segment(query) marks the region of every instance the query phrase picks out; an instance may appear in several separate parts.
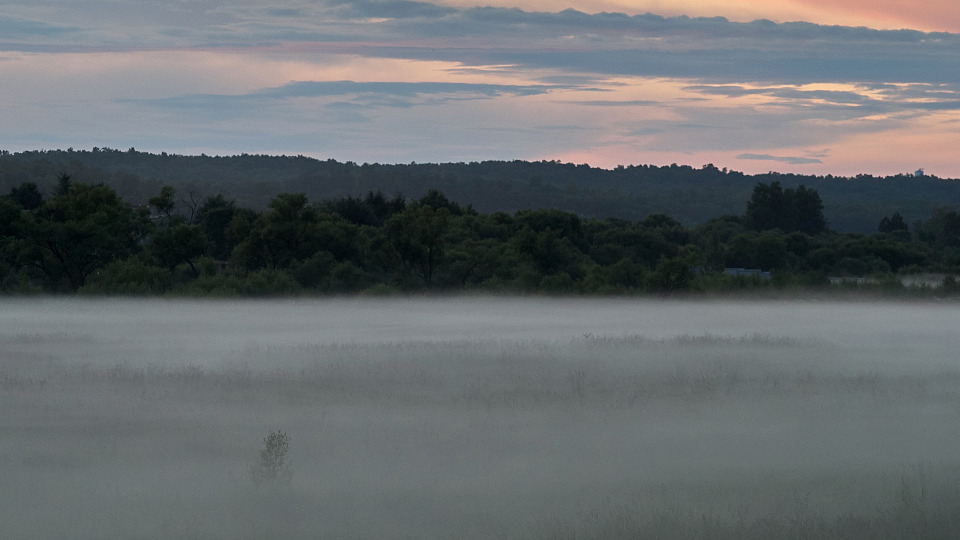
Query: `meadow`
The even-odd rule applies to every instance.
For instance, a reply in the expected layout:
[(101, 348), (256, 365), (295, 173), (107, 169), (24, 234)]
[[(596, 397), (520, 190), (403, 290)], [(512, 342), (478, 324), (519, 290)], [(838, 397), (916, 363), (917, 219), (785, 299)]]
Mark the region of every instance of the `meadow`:
[[(571, 539), (644, 538), (954, 538), (960, 524), (960, 309), (956, 303), (606, 299), (482, 298), (356, 299), (243, 301), (44, 298), (6, 299), (0, 305), (0, 523), (9, 538), (462, 538)], [(278, 429), (290, 436), (291, 482), (259, 486), (250, 476), (266, 436)]]

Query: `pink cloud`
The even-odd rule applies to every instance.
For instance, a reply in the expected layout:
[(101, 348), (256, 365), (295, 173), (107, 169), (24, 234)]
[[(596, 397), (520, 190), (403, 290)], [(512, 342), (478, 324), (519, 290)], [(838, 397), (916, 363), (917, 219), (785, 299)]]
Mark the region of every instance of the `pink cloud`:
[[(926, 31), (960, 32), (960, 3), (951, 0), (842, 0), (748, 0), (583, 0), (571, 6), (588, 13), (609, 12), (621, 12), (631, 14), (654, 13), (667, 16), (684, 15), (702, 17), (722, 16), (737, 21), (750, 21), (763, 18), (780, 22), (803, 21), (832, 25), (859, 26), (887, 29), (907, 28)], [(503, 7), (516, 7), (527, 10), (553, 12), (561, 9), (555, 0), (487, 0), (482, 4)], [(444, 0), (444, 4), (461, 7), (470, 7), (478, 4), (473, 0)]]
[(862, 25), (878, 26), (888, 28), (907, 28), (930, 31), (960, 32), (960, 4), (952, 0), (927, 0), (920, 2), (913, 0), (805, 0), (801, 3), (836, 18), (836, 24), (855, 24), (858, 19)]

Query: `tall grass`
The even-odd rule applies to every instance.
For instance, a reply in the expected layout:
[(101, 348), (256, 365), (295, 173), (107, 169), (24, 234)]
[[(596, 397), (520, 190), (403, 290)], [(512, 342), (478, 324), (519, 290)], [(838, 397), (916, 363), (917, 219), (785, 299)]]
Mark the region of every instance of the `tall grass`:
[[(794, 493), (777, 500), (774, 509), (758, 512), (756, 508), (741, 508), (735, 511), (699, 510), (675, 501), (667, 503), (638, 503), (629, 507), (613, 504), (603, 509), (582, 513), (574, 518), (558, 517), (544, 521), (525, 538), (548, 538), (558, 540), (620, 540), (641, 538), (706, 540), (819, 539), (854, 540), (885, 539), (953, 539), (960, 528), (960, 473), (957, 469), (916, 465), (895, 476), (891, 474), (876, 508), (865, 510), (853, 510), (842, 505), (826, 508), (814, 501), (809, 494)], [(876, 492), (855, 493), (866, 486), (847, 486), (846, 490), (872, 501), (878, 496)]]
[[(674, 338), (586, 335), (560, 340), (483, 340), (271, 345), (241, 344), (214, 361), (117, 359), (117, 344), (53, 337), (48, 349), (41, 334), (0, 340), (0, 484), (0, 516), (10, 537), (260, 538), (265, 536), (359, 538), (947, 538), (960, 529), (960, 457), (955, 453), (956, 417), (960, 410), (960, 369), (945, 362), (786, 336), (753, 333), (743, 335), (689, 334)], [(276, 494), (254, 489), (249, 476), (250, 460), (262, 450), (263, 435), (281, 424), (297, 443), (288, 450), (298, 469), (289, 489)], [(97, 361), (98, 346), (109, 360)]]

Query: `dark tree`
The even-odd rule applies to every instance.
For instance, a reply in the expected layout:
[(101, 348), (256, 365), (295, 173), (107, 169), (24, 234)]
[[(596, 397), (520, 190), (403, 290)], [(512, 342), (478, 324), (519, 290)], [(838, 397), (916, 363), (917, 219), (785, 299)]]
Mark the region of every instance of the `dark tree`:
[(826, 230), (826, 221), (823, 214), (823, 204), (816, 190), (809, 189), (802, 185), (795, 189), (789, 188), (784, 190), (778, 181), (768, 185), (761, 183), (757, 184), (747, 205), (745, 220), (748, 227), (757, 231), (779, 229), (784, 232), (801, 232), (811, 235), (815, 235)]
[(568, 236), (559, 231), (548, 227), (540, 231), (536, 230), (529, 226), (525, 226), (513, 237), (512, 242), (518, 254), (543, 276), (564, 273), (575, 278), (580, 278), (584, 275), (583, 264), (585, 257)]
[(212, 244), (213, 256), (220, 261), (228, 259), (235, 245), (231, 240), (228, 231), (237, 209), (234, 201), (226, 199), (221, 193), (204, 199), (197, 211), (196, 221), (206, 237)]
[(923, 227), (924, 238), (931, 244), (937, 247), (960, 247), (960, 213), (952, 209), (940, 207), (935, 210), (931, 219), (926, 222)]
[(7, 239), (14, 239), (16, 227), (20, 218), (21, 210), (15, 203), (7, 198), (0, 197), (0, 243)]
[(420, 279), (429, 288), (433, 287), (438, 274), (445, 265), (445, 247), (444, 236), (447, 230), (451, 214), (445, 206), (438, 209), (426, 204), (415, 204), (407, 207), (403, 212), (393, 215), (384, 226), (386, 235), (399, 259), (405, 273), (412, 275)]
[(653, 273), (649, 276), (648, 285), (649, 289), (653, 291), (662, 293), (688, 290), (691, 286), (694, 276), (689, 262), (684, 259), (679, 257), (661, 259)]
[(406, 205), (405, 198), (401, 195), (397, 195), (390, 200), (380, 190), (376, 192), (371, 191), (363, 198), (348, 196), (344, 198), (327, 200), (320, 203), (319, 207), (322, 212), (338, 214), (348, 221), (357, 225), (365, 225), (379, 227), (391, 216), (402, 211)]
[(203, 231), (199, 226), (180, 223), (156, 232), (152, 242), (152, 252), (162, 265), (172, 270), (182, 263), (186, 263), (195, 275), (200, 275), (193, 261), (207, 251), (208, 243)]
[(901, 215), (898, 212), (889, 217), (883, 217), (880, 222), (878, 229), (880, 233), (888, 233), (901, 230), (903, 231), (907, 231), (908, 227)]
[(451, 201), (440, 191), (436, 189), (430, 189), (427, 194), (416, 202), (421, 205), (429, 206), (435, 210), (443, 209), (447, 209), (450, 215), (456, 216), (463, 215), (465, 212), (470, 213), (471, 209), (464, 209), (457, 203)]
[(72, 184), (72, 179), (71, 175), (65, 172), (61, 172), (57, 177), (57, 184), (55, 190), (55, 196), (59, 196), (66, 195), (69, 191)]
[(75, 291), (84, 285), (88, 276), (111, 261), (128, 257), (140, 250), (140, 241), (146, 236), (149, 226), (148, 216), (124, 203), (110, 187), (77, 183), (70, 185), (67, 193), (55, 196), (34, 213), (25, 215), (22, 221), (20, 249), (17, 257), (23, 265), (31, 268), (47, 282), (47, 289)]
[(811, 235), (815, 235), (826, 230), (826, 222), (823, 212), (823, 204), (817, 191), (801, 185), (794, 189), (785, 189), (784, 194), (784, 202), (788, 220), (783, 232), (801, 232)]
[[(233, 260), (247, 269), (269, 268), (274, 269), (288, 268), (322, 250), (330, 251), (338, 260), (355, 256), (359, 248), (356, 235), (359, 228), (339, 216), (320, 212), (315, 205), (310, 205), (304, 193), (281, 193), (270, 202), (270, 211), (258, 217), (249, 227), (249, 231), (233, 251)], [(239, 235), (246, 222), (239, 209), (227, 230), (227, 235)]]
[(149, 199), (149, 205), (155, 209), (163, 222), (164, 226), (171, 224), (173, 220), (173, 212), (176, 205), (174, 198), (176, 191), (172, 186), (164, 185), (158, 195), (154, 196)]
[(18, 186), (11, 188), (9, 198), (21, 207), (26, 210), (32, 211), (40, 208), (43, 203), (43, 197), (36, 183), (32, 182), (24, 182)]
[(758, 183), (753, 190), (752, 195), (747, 204), (745, 219), (747, 226), (751, 229), (759, 231), (780, 228), (783, 224), (785, 209), (783, 190), (779, 182), (773, 182), (769, 184)]

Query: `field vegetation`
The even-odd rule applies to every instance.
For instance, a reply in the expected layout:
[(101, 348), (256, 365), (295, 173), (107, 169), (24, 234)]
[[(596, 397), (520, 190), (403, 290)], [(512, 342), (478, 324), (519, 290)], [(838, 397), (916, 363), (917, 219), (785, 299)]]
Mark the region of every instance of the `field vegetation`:
[[(960, 527), (960, 455), (957, 450), (960, 377), (955, 306), (898, 303), (566, 301), (491, 299), (228, 302), (46, 300), (9, 300), (0, 316), (0, 521), (11, 538), (598, 538), (951, 538)], [(284, 482), (263, 483), (250, 475), (265, 463)]]

